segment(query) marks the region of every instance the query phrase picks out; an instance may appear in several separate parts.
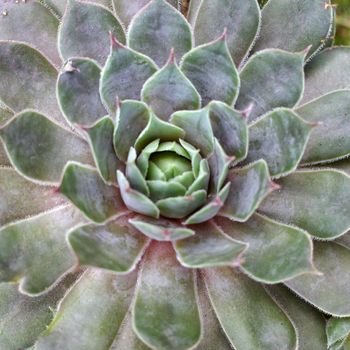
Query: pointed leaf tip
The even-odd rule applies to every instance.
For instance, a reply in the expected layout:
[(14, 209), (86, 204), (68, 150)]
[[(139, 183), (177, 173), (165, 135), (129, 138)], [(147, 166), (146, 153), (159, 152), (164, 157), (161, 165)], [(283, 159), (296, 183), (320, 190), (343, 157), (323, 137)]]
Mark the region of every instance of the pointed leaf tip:
[(175, 64), (176, 64), (175, 51), (175, 49), (173, 48), (171, 48), (169, 57), (167, 62), (166, 65)]
[(249, 119), (249, 117), (251, 114), (255, 106), (254, 107), (254, 103), (250, 103), (246, 108), (240, 111), (242, 115), (243, 118), (247, 120)]
[(112, 49), (116, 50), (116, 49), (125, 47), (117, 38), (113, 33), (111, 30), (109, 32), (110, 42)]

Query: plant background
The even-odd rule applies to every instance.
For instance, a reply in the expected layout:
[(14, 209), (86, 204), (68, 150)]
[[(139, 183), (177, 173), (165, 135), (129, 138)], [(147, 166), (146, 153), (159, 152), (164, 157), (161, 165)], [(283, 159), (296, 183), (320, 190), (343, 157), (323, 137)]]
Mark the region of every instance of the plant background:
[[(350, 0), (333, 0), (332, 3), (337, 5), (337, 29), (335, 41), (336, 45), (350, 45)], [(266, 0), (259, 0), (260, 4), (263, 5), (268, 1)]]

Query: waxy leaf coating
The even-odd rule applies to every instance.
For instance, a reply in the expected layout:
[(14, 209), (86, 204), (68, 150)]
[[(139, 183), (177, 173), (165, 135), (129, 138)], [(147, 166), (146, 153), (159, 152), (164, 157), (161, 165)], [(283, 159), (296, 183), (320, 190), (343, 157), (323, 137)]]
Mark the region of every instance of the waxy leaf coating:
[(192, 48), (192, 36), (190, 26), (182, 15), (168, 3), (164, 0), (152, 0), (133, 18), (128, 31), (128, 44), (131, 48), (148, 56), (154, 60), (159, 67), (163, 66), (166, 62), (168, 58), (170, 50), (174, 49), (176, 59), (180, 60), (183, 55)]
[(236, 105), (237, 109), (244, 110), (251, 106), (251, 109), (248, 118), (250, 122), (275, 108), (284, 107), (292, 108), (296, 105), (302, 96), (304, 85), (304, 74), (303, 70), (304, 62), (304, 53), (292, 53), (285, 51), (273, 49), (267, 49), (253, 55), (245, 65), (240, 73), (241, 85), (238, 98)]
[(51, 183), (55, 183), (59, 182), (62, 170), (68, 161), (79, 161), (91, 163), (91, 157), (88, 145), (86, 142), (75, 134), (63, 128), (43, 115), (33, 110), (28, 110), (18, 114), (0, 129), (0, 134), (12, 163), (19, 172), (25, 176), (35, 180)]
[(173, 113), (180, 110), (194, 110), (200, 108), (200, 96), (195, 88), (189, 80), (185, 76), (171, 57), (166, 66), (155, 74), (144, 84), (141, 95), (142, 95), (142, 99), (153, 111), (158, 117), (164, 120), (168, 120)]
[(239, 76), (233, 61), (228, 50), (226, 42), (226, 33), (222, 37), (209, 44), (198, 47), (192, 50), (185, 55), (181, 63), (181, 70), (193, 84), (201, 96), (202, 105), (205, 106), (213, 100), (221, 101), (231, 105), (235, 101), (238, 94), (239, 86)]
[(99, 82), (101, 70), (99, 66), (94, 61), (87, 59), (74, 58), (67, 61), (58, 79), (57, 88), (58, 99), (61, 110), (69, 122), (81, 125), (91, 125), (106, 114), (106, 111), (100, 99), (99, 92)]
[(116, 36), (121, 43), (125, 43), (126, 40), (123, 28), (113, 13), (106, 8), (93, 3), (82, 2), (77, 0), (68, 0), (66, 10), (62, 19), (62, 23), (60, 27), (58, 42), (60, 52), (63, 58), (67, 60), (72, 57), (88, 57), (95, 60), (101, 64), (105, 62), (109, 53), (109, 38), (108, 33), (111, 32)]
[(138, 336), (148, 345), (161, 350), (185, 350), (195, 345), (199, 340), (201, 335), (200, 318), (198, 308), (196, 301), (195, 280), (192, 271), (183, 267), (177, 263), (172, 247), (169, 243), (158, 243), (154, 242), (150, 247), (145, 258), (142, 268), (139, 283), (137, 287), (135, 301), (133, 308), (133, 315), (134, 319), (133, 326)]
[(108, 108), (109, 112), (113, 115), (116, 110), (116, 99), (118, 98), (120, 101), (128, 99), (138, 100), (141, 96), (141, 91), (144, 84), (158, 69), (151, 59), (121, 44), (112, 35), (111, 40), (111, 51), (105, 64), (102, 71), (100, 85), (100, 92), (103, 101)]
[(325, 170), (320, 169), (318, 170), (299, 170), (277, 182), (282, 188), (270, 194), (262, 204), (259, 210), (268, 216), (282, 222), (295, 225), (306, 230), (313, 236), (323, 239), (333, 239), (342, 235), (350, 229), (350, 205), (348, 199), (350, 192), (350, 177), (339, 171), (329, 169)]
[(69, 162), (64, 171), (59, 190), (64, 195), (82, 211), (88, 218), (97, 223), (102, 223), (111, 217), (125, 212), (125, 208), (118, 193), (118, 189), (113, 185), (107, 185), (100, 177), (96, 169), (79, 163)]

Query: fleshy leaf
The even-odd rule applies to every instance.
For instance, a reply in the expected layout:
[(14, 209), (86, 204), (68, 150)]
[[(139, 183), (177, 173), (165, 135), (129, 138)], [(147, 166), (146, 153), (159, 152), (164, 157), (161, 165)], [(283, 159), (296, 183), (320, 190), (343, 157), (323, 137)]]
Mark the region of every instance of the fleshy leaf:
[(246, 249), (246, 245), (225, 235), (214, 222), (208, 222), (203, 224), (192, 226), (191, 227), (195, 232), (196, 234), (189, 238), (177, 241), (174, 245), (178, 259), (183, 266), (191, 268), (199, 268), (223, 266), (229, 266), (234, 264), (236, 260), (238, 260), (242, 253)]
[[(142, 8), (148, 4), (151, 0), (134, 0), (131, 2), (128, 0), (112, 0), (114, 10), (118, 15), (118, 17), (126, 27), (128, 27), (133, 18)], [(176, 8), (178, 5), (178, 1), (176, 0), (166, 0)]]
[(237, 66), (241, 63), (250, 50), (258, 33), (260, 25), (260, 11), (259, 6), (256, 0), (240, 0), (236, 1), (226, 0), (192, 0), (190, 3), (189, 16), (189, 20), (193, 27), (196, 45), (204, 44), (216, 38), (223, 32), (224, 28), (227, 28), (227, 41), (228, 47), (234, 61)]
[(327, 342), (325, 328), (325, 320), (323, 315), (307, 303), (303, 302), (287, 289), (280, 285), (265, 285), (266, 289), (276, 302), (289, 316), (296, 328), (298, 339), (299, 350), (310, 350), (327, 349)]
[(214, 143), (214, 137), (212, 128), (210, 123), (209, 112), (209, 108), (202, 108), (204, 109), (193, 111), (182, 111), (174, 113), (171, 117), (170, 121), (175, 125), (181, 128), (185, 131), (185, 135), (184, 139), (192, 145), (201, 150), (204, 155), (208, 155), (213, 151)]
[(350, 204), (349, 200), (350, 192), (350, 177), (341, 172), (334, 170), (318, 170), (309, 170), (297, 171), (285, 178), (281, 179), (278, 183), (281, 187), (281, 189), (270, 194), (258, 209), (268, 216), (285, 223), (295, 225), (306, 230), (315, 237), (322, 239), (333, 239), (342, 235), (350, 228)]
[[(2, 17), (0, 24), (0, 40), (8, 40), (24, 42), (42, 51), (55, 65), (60, 66), (61, 62), (57, 49), (57, 33), (59, 22), (57, 18), (43, 5), (36, 1), (18, 2), (20, 1), (6, 1), (4, 5), (7, 15)], [(31, 20), (35, 17), (35, 21)]]
[(100, 177), (96, 169), (78, 163), (70, 162), (65, 168), (60, 186), (60, 192), (64, 195), (90, 219), (95, 222), (100, 223), (104, 222), (109, 218), (127, 211), (120, 197), (118, 189), (112, 185), (107, 185)]
[(127, 159), (130, 147), (134, 146), (136, 140), (141, 133), (149, 122), (150, 115), (149, 111), (147, 107), (144, 103), (136, 101), (125, 101), (121, 103), (121, 104), (117, 114), (117, 125), (114, 134), (114, 147), (117, 155), (119, 159), (125, 162), (127, 161)]
[(150, 195), (150, 191), (148, 187), (147, 183), (143, 175), (140, 170), (136, 164), (136, 159), (137, 155), (135, 149), (131, 146), (129, 153), (126, 166), (126, 171), (125, 173), (128, 180), (130, 184), (131, 188), (144, 194), (144, 195), (148, 196)]
[(194, 192), (190, 195), (182, 197), (171, 197), (157, 201), (156, 204), (160, 211), (161, 215), (171, 218), (180, 219), (192, 213), (201, 206), (205, 204), (206, 200), (207, 194), (205, 190), (199, 190)]
[(117, 173), (117, 177), (121, 195), (125, 204), (130, 210), (140, 214), (157, 218), (159, 217), (159, 210), (155, 204), (147, 197), (143, 194), (131, 188), (128, 181), (122, 172), (118, 170)]
[(7, 167), (0, 167), (0, 194), (0, 226), (5, 225), (5, 224), (39, 214), (43, 212), (65, 203), (65, 200), (57, 193), (55, 193), (55, 189), (51, 187), (38, 185), (20, 176), (13, 168)]
[(142, 150), (140, 154), (137, 159), (137, 165), (143, 176), (146, 177), (148, 171), (149, 165), (149, 159), (153, 152), (154, 154), (158, 148), (159, 144), (159, 140), (154, 140), (145, 147)]
[(130, 350), (128, 349), (137, 350), (153, 350), (150, 348), (138, 338), (133, 329), (132, 322), (132, 315), (130, 309), (123, 321), (123, 322), (119, 328), (118, 333), (114, 339), (113, 343), (107, 350)]
[[(64, 13), (67, 3), (70, 0), (40, 0), (40, 1), (51, 9), (55, 15), (59, 17), (61, 19)], [(111, 9), (111, 4), (110, 0), (85, 0), (83, 1), (88, 2), (103, 5), (109, 8), (110, 7)]]
[(243, 260), (240, 268), (252, 278), (260, 282), (267, 283), (278, 283), (304, 273), (311, 272), (314, 270), (312, 262), (312, 243), (309, 235), (300, 229), (281, 224), (259, 215), (255, 213), (247, 222), (243, 223), (234, 222), (225, 218), (217, 218), (216, 221), (223, 231), (231, 237), (248, 244), (248, 247), (243, 256)]
[(202, 277), (198, 274), (197, 280), (198, 296), (198, 304), (201, 311), (203, 335), (200, 344), (194, 349), (199, 350), (213, 350), (217, 349), (224, 350), (232, 350), (232, 347), (229, 341), (225, 335), (216, 316), (212, 306)]
[(180, 138), (183, 138), (185, 134), (185, 131), (179, 127), (166, 122), (162, 120), (157, 117), (151, 112), (148, 124), (142, 132), (138, 137), (135, 142), (135, 147), (137, 151), (140, 151), (150, 143), (155, 140), (159, 139), (161, 141), (176, 141)]
[(212, 129), (215, 136), (226, 153), (230, 156), (234, 156), (236, 163), (246, 157), (248, 150), (248, 130), (246, 121), (242, 113), (234, 110), (224, 103), (214, 101), (209, 104), (209, 112)]
[(306, 121), (318, 123), (317, 127), (312, 132), (303, 157), (302, 163), (312, 164), (326, 162), (349, 156), (350, 154), (350, 142), (348, 137), (349, 133), (350, 123), (349, 113), (350, 107), (350, 90), (338, 91), (326, 95), (297, 109), (297, 113)]
[(143, 265), (137, 289), (133, 313), (134, 320), (133, 325), (137, 334), (147, 345), (160, 350), (183, 350), (191, 348), (199, 341), (201, 334), (200, 318), (197, 306), (193, 272), (179, 265), (176, 260), (171, 244), (161, 243), (154, 242), (148, 251)]
[(26, 349), (33, 344), (53, 318), (52, 310), (56, 308), (57, 304), (64, 295), (73, 279), (70, 274), (52, 290), (42, 296), (34, 298), (23, 294), (18, 291), (18, 286), (13, 283), (0, 283), (0, 298), (1, 302), (0, 311), (1, 323), (0, 346), (3, 349), (9, 350)]
[(219, 215), (224, 216), (232, 220), (242, 222), (246, 222), (259, 206), (262, 201), (271, 191), (271, 185), (267, 163), (263, 160), (259, 160), (243, 168), (231, 170), (228, 175), (228, 179), (231, 183), (230, 192), (226, 201)]
[(166, 176), (162, 171), (156, 164), (151, 161), (148, 165), (148, 169), (147, 176), (150, 181), (155, 180), (167, 181), (166, 180)]
[(238, 73), (230, 54), (226, 42), (226, 31), (220, 38), (213, 42), (193, 49), (184, 56), (180, 66), (182, 71), (193, 84), (201, 96), (203, 106), (205, 106), (214, 99), (232, 105), (237, 98), (240, 81)]
[(184, 17), (169, 4), (164, 0), (152, 0), (149, 4), (142, 9), (133, 19), (128, 30), (128, 46), (150, 57), (160, 66), (164, 65), (172, 48), (174, 49), (176, 58), (178, 60), (188, 51), (192, 48), (192, 36), (190, 27)]
[(75, 228), (69, 233), (68, 240), (78, 258), (80, 265), (87, 266), (91, 266), (99, 268), (106, 269), (119, 273), (127, 273), (134, 269), (142, 254), (148, 242), (148, 239), (134, 230), (129, 224), (121, 219), (117, 221), (114, 220), (102, 225), (89, 224)]
[(221, 189), (227, 177), (229, 167), (232, 162), (234, 158), (228, 157), (225, 153), (217, 139), (214, 139), (214, 148), (213, 153), (209, 155), (208, 160), (210, 171), (210, 188), (209, 192), (212, 194), (217, 194)]
[(184, 196), (186, 192), (186, 188), (182, 185), (178, 183), (169, 181), (154, 180), (152, 181), (147, 181), (147, 184), (149, 188), (150, 192), (150, 196), (153, 201), (156, 201), (170, 197)]
[(337, 318), (333, 317), (328, 320), (326, 329), (328, 342), (328, 347), (330, 347), (339, 341), (344, 339), (347, 338), (350, 333), (350, 318)]
[(180, 110), (197, 110), (200, 106), (200, 96), (193, 85), (180, 70), (175, 61), (172, 52), (168, 62), (163, 68), (156, 73), (145, 83), (141, 93), (143, 102), (147, 103), (157, 116), (164, 120), (168, 120), (171, 114)]
[(259, 37), (254, 48), (255, 51), (267, 48), (277, 48), (289, 51), (300, 51), (312, 44), (308, 57), (315, 53), (323, 47), (325, 42), (332, 35), (333, 23), (334, 19), (332, 7), (329, 0), (310, 0), (301, 3), (297, 0), (269, 0), (262, 12), (262, 24)]
[(208, 163), (206, 159), (202, 159), (200, 162), (199, 172), (197, 176), (191, 185), (189, 186), (187, 192), (186, 190), (186, 195), (190, 195), (196, 191), (203, 190), (207, 192), (210, 179), (210, 171)]
[[(0, 73), (1, 77), (0, 84), (0, 99), (15, 112), (21, 112), (25, 109), (32, 108), (46, 114), (59, 122), (64, 123), (65, 121), (59, 109), (56, 97), (56, 82), (58, 73), (54, 66), (38, 51), (31, 47), (21, 43), (11, 42), (0, 42), (0, 62), (1, 60)], [(22, 5), (16, 4), (16, 6), (26, 6), (26, 4)]]
[(130, 304), (136, 280), (136, 272), (126, 276), (122, 276), (101, 270), (88, 269), (68, 293), (61, 302), (53, 320), (47, 329), (40, 337), (35, 346), (35, 350), (58, 350), (62, 349), (71, 350), (86, 350), (107, 349), (113, 341), (117, 331), (122, 324)]
[(145, 235), (153, 239), (160, 241), (174, 241), (192, 236), (195, 234), (195, 231), (187, 227), (177, 224), (173, 221), (169, 221), (164, 219), (155, 219), (143, 217), (141, 218), (136, 218), (128, 220), (133, 226)]
[(121, 162), (117, 159), (113, 146), (113, 140), (114, 126), (113, 122), (109, 117), (105, 117), (99, 121), (88, 130), (91, 146), (95, 161), (97, 167), (102, 178), (107, 182), (112, 183), (116, 183), (116, 170), (122, 166)]
[(314, 260), (316, 268), (320, 271), (320, 274), (305, 274), (284, 283), (305, 300), (326, 313), (336, 316), (346, 317), (350, 316), (350, 306), (348, 302), (350, 295), (350, 273), (349, 269), (350, 259), (350, 250), (333, 242), (314, 242)]
[(110, 113), (114, 115), (116, 108), (116, 100), (117, 96), (121, 100), (129, 99), (138, 100), (141, 98), (141, 91), (144, 84), (157, 70), (157, 68), (153, 62), (147, 57), (123, 45), (117, 41), (118, 40), (111, 35), (111, 52), (102, 71), (101, 77), (100, 88), (101, 96)]
[(91, 58), (103, 65), (109, 53), (109, 38), (108, 33), (111, 32), (117, 37), (120, 42), (125, 43), (125, 35), (122, 27), (120, 23), (108, 9), (97, 4), (82, 2), (75, 0), (68, 0), (66, 10), (62, 19), (62, 23), (60, 27), (58, 43), (61, 55), (66, 60), (72, 57), (86, 57)]
[(68, 60), (62, 70), (58, 78), (57, 89), (57, 94), (60, 107), (66, 118), (72, 123), (76, 123), (80, 125), (91, 125), (106, 114), (106, 111), (102, 104), (99, 94), (99, 82), (101, 70), (97, 64), (93, 60), (82, 58), (73, 58)]
[(223, 206), (228, 196), (231, 184), (232, 183), (227, 183), (223, 188), (211, 201), (198, 211), (191, 215), (185, 222), (186, 225), (198, 224), (206, 221), (211, 219), (217, 215), (217, 214)]
[(269, 169), (271, 175), (277, 177), (285, 175), (295, 170), (301, 159), (305, 149), (313, 125), (307, 123), (291, 110), (283, 108), (279, 108), (269, 113), (252, 124), (249, 129), (249, 151), (245, 161), (248, 163), (259, 159), (263, 159), (267, 162)]
[(241, 85), (238, 99), (236, 105), (237, 109), (244, 110), (251, 106), (250, 113), (248, 117), (250, 122), (254, 120), (258, 117), (278, 107), (286, 107), (291, 108), (295, 106), (302, 96), (304, 85), (304, 53), (292, 53), (280, 50), (273, 49), (269, 49), (257, 53), (251, 57), (240, 73)]
[(305, 89), (302, 101), (304, 103), (336, 90), (343, 89), (350, 89), (350, 68), (348, 64), (350, 57), (350, 47), (333, 47), (323, 51), (314, 58), (305, 68)]
[(296, 349), (297, 341), (295, 330), (291, 322), (265, 291), (263, 286), (251, 280), (243, 274), (239, 274), (231, 268), (204, 269), (204, 278), (209, 294), (210, 298), (219, 321), (226, 335), (235, 349), (240, 350), (252, 349), (267, 350)]
[(52, 183), (57, 183), (60, 179), (61, 173), (64, 167), (69, 160), (81, 161), (91, 163), (91, 156), (88, 144), (82, 139), (35, 111), (28, 110), (18, 114), (5, 125), (0, 131), (0, 135), (6, 146), (7, 151), (12, 163), (21, 174), (32, 179)]
[(72, 227), (84, 220), (77, 210), (69, 206), (65, 206), (56, 208), (37, 216), (5, 226), (0, 231), (0, 278), (2, 282), (16, 282), (20, 281), (20, 290), (29, 294), (38, 294), (45, 291), (53, 284), (65, 273), (72, 268), (75, 262), (72, 254), (69, 250), (66, 242), (65, 233)]

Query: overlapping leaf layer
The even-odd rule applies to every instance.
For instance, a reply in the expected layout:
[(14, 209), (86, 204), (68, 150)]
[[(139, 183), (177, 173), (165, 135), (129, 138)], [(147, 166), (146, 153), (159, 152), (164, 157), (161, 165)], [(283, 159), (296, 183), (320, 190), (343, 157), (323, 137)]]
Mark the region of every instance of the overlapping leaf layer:
[(261, 11), (256, 0), (190, 0), (188, 10), (184, 2), (169, 0), (29, 0), (6, 2), (0, 5), (0, 270), (0, 349), (71, 350), (209, 350), (218, 349), (257, 350), (345, 350), (350, 348), (350, 233), (350, 144), (349, 140), (350, 48), (330, 47), (334, 23), (334, 8), (328, 0), (270, 0)]

